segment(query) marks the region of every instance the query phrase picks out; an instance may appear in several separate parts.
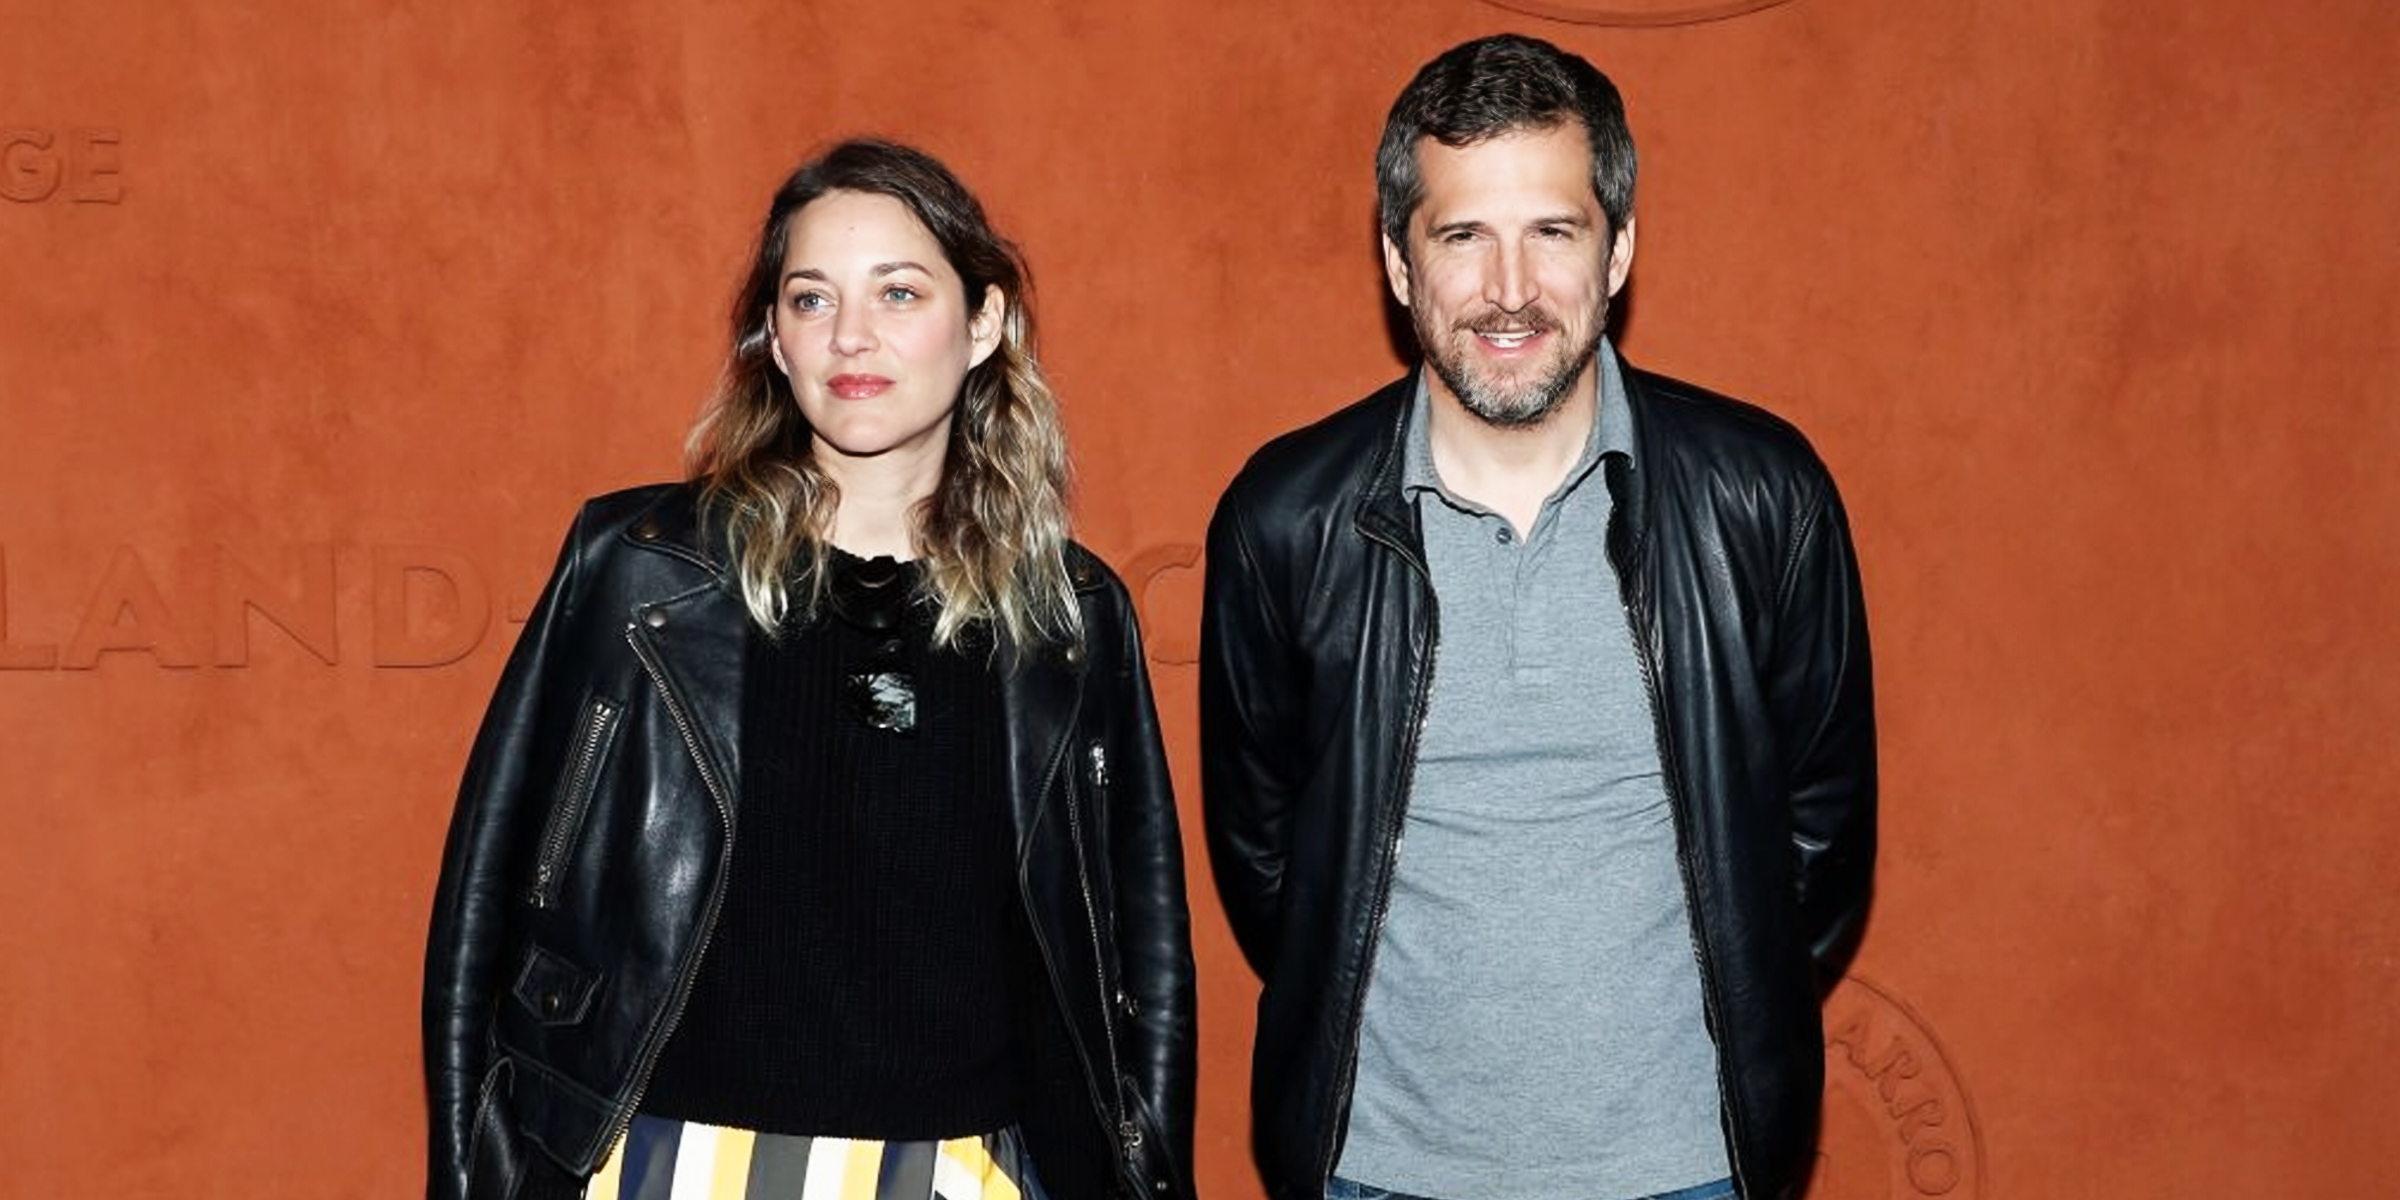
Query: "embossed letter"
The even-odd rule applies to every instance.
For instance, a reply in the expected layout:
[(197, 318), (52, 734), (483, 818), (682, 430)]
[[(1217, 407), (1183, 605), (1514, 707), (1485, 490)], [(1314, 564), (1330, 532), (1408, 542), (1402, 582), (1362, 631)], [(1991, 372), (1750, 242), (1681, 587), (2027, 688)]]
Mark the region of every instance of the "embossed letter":
[(1152, 588), (1162, 577), (1172, 572), (1189, 570), (1200, 561), (1204, 549), (1194, 544), (1169, 544), (1143, 550), (1133, 556), (1126, 566), (1126, 572), (1151, 662), (1172, 665), (1190, 665), (1199, 662), (1199, 649), (1187, 639), (1180, 637), (1169, 639), (1160, 635), (1169, 623), (1157, 620), (1152, 605)]
[(379, 667), (421, 668), (446, 665), (465, 656), (481, 643), (490, 619), (486, 588), (474, 565), (457, 552), (430, 546), (385, 546), (375, 551), (373, 588), (374, 632), (373, 664)]
[(243, 667), (249, 663), (249, 613), (254, 611), (329, 666), (339, 664), (336, 612), (334, 556), (331, 546), (302, 547), (297, 554), (297, 589), (276, 588), (222, 545), (217, 548), (215, 613), (215, 663), (224, 667)]
[(117, 130), (105, 128), (80, 128), (72, 132), (69, 153), (72, 183), (71, 197), (75, 202), (117, 204), (124, 198), (117, 151), (122, 138)]
[(1942, 1125), (1946, 1119), (1946, 1110), (1939, 1099), (1926, 1099), (1914, 1106), (1893, 1114), (1898, 1133), (1903, 1142), (1914, 1145), (1919, 1135), (1926, 1130)]
[(0, 197), (19, 203), (37, 203), (50, 197), (57, 189), (61, 174), (60, 158), (52, 151), (53, 135), (47, 130), (23, 128), (0, 129)]
[(6, 570), (5, 549), (0, 547), (0, 670), (48, 670), (56, 668), (58, 657), (57, 647), (50, 645), (13, 645), (8, 638)]
[[(1920, 1069), (1913, 1054), (1895, 1037), (1882, 1058), (1871, 1064), (1862, 1064), (1863, 1071), (1870, 1078), (1876, 1081), (1878, 1093), (1887, 1105), (1893, 1105), (1903, 1084), (1919, 1074)], [(1897, 1107), (1887, 1110), (1896, 1116), (1898, 1112)]]
[(1936, 1141), (1910, 1150), (1906, 1160), (1907, 1175), (1912, 1188), (1923, 1196), (1944, 1196), (1957, 1187), (1964, 1175), (1956, 1149), (1949, 1144)]
[(1839, 1046), (1844, 1048), (1846, 1058), (1854, 1066), (1863, 1066), (1865, 1041), (1871, 1034), (1870, 1021), (1863, 1012), (1829, 1029), (1826, 1040), (1828, 1047)]
[(172, 614), (134, 548), (120, 544), (107, 573), (84, 614), (64, 654), (62, 665), (69, 669), (92, 669), (104, 651), (147, 651), (161, 667), (197, 667), (200, 661), (175, 625)]

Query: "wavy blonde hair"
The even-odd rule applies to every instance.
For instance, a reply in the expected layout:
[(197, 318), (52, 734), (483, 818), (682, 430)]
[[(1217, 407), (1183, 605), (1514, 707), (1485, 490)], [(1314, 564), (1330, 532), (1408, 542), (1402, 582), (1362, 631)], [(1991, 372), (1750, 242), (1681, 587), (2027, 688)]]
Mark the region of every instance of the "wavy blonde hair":
[(1080, 622), (1066, 565), (1068, 460), (1058, 406), (1035, 354), (1028, 269), (1018, 251), (992, 227), (975, 197), (937, 159), (912, 148), (875, 139), (844, 141), (799, 167), (777, 192), (764, 220), (754, 262), (731, 307), (731, 347), (718, 386), (687, 440), (688, 475), (702, 487), (703, 507), (722, 523), (746, 608), (759, 627), (773, 634), (793, 612), (812, 620), (826, 600), (838, 488), (814, 458), (812, 430), (771, 354), (768, 316), (777, 298), (791, 223), (798, 211), (830, 191), (884, 195), (903, 202), (932, 236), (964, 284), (970, 315), (991, 287), (1007, 301), (998, 349), (967, 373), (955, 408), (940, 483), (913, 513), (915, 539), (937, 609), (935, 643), (954, 647), (967, 629), (982, 624), (1017, 646), (1070, 643), (1080, 635)]

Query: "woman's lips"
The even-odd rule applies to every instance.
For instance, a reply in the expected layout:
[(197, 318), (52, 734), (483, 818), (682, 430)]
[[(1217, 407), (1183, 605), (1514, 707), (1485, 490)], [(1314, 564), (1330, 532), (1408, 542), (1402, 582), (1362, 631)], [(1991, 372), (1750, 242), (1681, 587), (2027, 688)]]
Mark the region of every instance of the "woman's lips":
[(893, 386), (893, 381), (885, 377), (861, 374), (843, 374), (827, 380), (826, 388), (837, 397), (854, 400), (872, 398)]

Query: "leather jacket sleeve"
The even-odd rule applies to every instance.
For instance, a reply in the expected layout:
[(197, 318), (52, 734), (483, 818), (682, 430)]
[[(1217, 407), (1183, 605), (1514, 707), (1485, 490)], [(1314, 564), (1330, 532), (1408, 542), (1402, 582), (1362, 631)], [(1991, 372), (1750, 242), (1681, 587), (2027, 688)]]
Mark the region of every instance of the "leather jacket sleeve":
[(1207, 534), (1200, 683), (1203, 791), (1210, 856), (1216, 885), (1236, 940), (1254, 972), (1265, 978), (1277, 956), (1278, 910), (1286, 860), (1289, 813), (1299, 789), (1306, 748), (1301, 697), (1290, 683), (1297, 675), (1285, 622), (1272, 606), (1276, 592), (1262, 576), (1251, 531), (1237, 495), (1229, 491), (1218, 507)]
[(1103, 608), (1111, 620), (1085, 631), (1091, 640), (1093, 696), (1107, 726), (1108, 776), (1104, 786), (1110, 872), (1114, 880), (1121, 995), (1115, 999), (1125, 1033), (1127, 1103), (1146, 1110), (1144, 1122), (1167, 1144), (1124, 1146), (1134, 1178), (1148, 1181), (1156, 1196), (1190, 1197), (1196, 1078), (1196, 993), (1180, 832), (1167, 761), (1138, 628), (1122, 585), (1111, 579)]
[(1805, 732), (1792, 749), (1787, 769), (1800, 908), (1821, 990), (1832, 988), (1857, 945), (1869, 903), (1876, 844), (1877, 773), (1870, 655), (1861, 583), (1843, 508), (1830, 480), (1819, 475), (1816, 497), (1793, 518), (1790, 565), (1779, 593), (1778, 629), (1784, 632), (1764, 683), (1780, 729)]
[(429, 1106), (428, 1200), (464, 1200), (521, 1170), (525, 1149), (499, 1109), (508, 1080), (505, 1066), (492, 1061), (492, 1012), (509, 911), (505, 889), (515, 880), (524, 822), (540, 819), (539, 805), (526, 803), (527, 778), (539, 769), (530, 750), (544, 721), (544, 683), (565, 616), (575, 603), (580, 538), (571, 534), (548, 584), (512, 652), (471, 751), (446, 840), (429, 928), (422, 999), (423, 1051)]

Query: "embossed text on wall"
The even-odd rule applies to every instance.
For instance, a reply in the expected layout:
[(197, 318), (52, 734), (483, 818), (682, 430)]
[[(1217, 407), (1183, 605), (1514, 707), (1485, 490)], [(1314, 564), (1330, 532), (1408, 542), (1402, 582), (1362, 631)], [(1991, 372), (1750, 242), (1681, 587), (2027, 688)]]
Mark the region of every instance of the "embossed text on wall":
[(1810, 1194), (1832, 1197), (1877, 1196), (1931, 1200), (1976, 1200), (1983, 1195), (1984, 1161), (1982, 1141), (1969, 1096), (1956, 1070), (1925, 1020), (1890, 992), (1852, 972), (1829, 995), (1824, 1006), (1828, 1103), (1817, 1183)]
[(18, 204), (38, 204), (46, 202), (120, 204), (124, 198), (121, 132), (114, 128), (91, 126), (53, 128), (0, 121), (0, 198)]
[[(109, 661), (176, 669), (249, 667), (255, 658), (335, 667), (422, 668), (454, 665), (489, 641), (504, 648), (529, 611), (539, 576), (501, 594), (490, 584), (495, 575), (464, 551), (428, 544), (337, 545), (310, 543), (265, 547), (206, 546), (164, 549), (122, 544), (74, 555), (69, 563), (0, 547), (0, 671), (81, 671)], [(1181, 617), (1197, 603), (1200, 546), (1177, 541), (1143, 548), (1119, 559), (1145, 629), (1148, 657), (1164, 666), (1196, 663), (1197, 645), (1181, 628), (1197, 620), (1161, 619), (1162, 607)]]
[[(247, 668), (256, 656), (333, 666), (359, 662), (386, 668), (438, 667), (457, 662), (483, 644), (499, 621), (487, 573), (464, 553), (434, 545), (383, 545), (343, 547), (319, 543), (240, 551), (221, 546), (162, 552), (121, 543), (75, 593), (84, 599), (55, 606), (10, 605), (25, 593), (24, 577), (34, 566), (0, 548), (0, 670), (91, 670), (111, 656), (166, 668)], [(262, 632), (281, 648), (270, 653), (253, 642)], [(521, 622), (523, 613), (512, 605), (504, 617)], [(11, 568), (21, 576), (12, 590)]]
[(1497, 7), (1571, 23), (1619, 28), (1664, 27), (1703, 24), (1745, 16), (1784, 4), (1791, 0), (1486, 0)]

